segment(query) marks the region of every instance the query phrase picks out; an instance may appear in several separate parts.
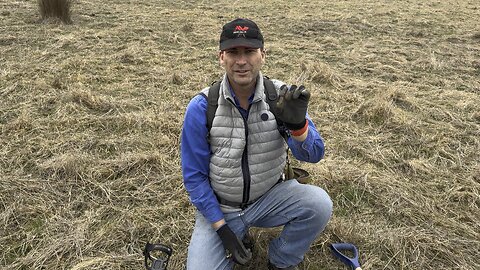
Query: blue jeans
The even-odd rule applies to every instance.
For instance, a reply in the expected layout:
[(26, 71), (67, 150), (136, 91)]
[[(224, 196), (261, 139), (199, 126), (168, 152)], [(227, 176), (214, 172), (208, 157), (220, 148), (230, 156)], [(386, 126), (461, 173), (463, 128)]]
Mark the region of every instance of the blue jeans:
[[(289, 180), (278, 184), (245, 210), (232, 213), (228, 213), (224, 216), (228, 225), (241, 240), (245, 236), (250, 227), (270, 228), (285, 225), (279, 237), (270, 242), (268, 253), (270, 262), (281, 268), (299, 264), (312, 243), (325, 228), (332, 212), (332, 201), (324, 190), (316, 186), (301, 184), (294, 180)], [(195, 226), (188, 249), (187, 270), (232, 270), (234, 262), (226, 258), (225, 250), (220, 239), (208, 220), (204, 218), (197, 210)]]

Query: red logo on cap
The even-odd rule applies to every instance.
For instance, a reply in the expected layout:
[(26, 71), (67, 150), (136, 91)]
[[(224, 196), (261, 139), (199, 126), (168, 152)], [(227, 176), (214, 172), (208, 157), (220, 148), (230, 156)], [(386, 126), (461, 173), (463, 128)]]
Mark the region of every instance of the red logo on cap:
[(238, 26), (235, 27), (235, 31), (239, 31), (246, 32), (249, 28), (248, 26), (244, 26), (244, 27), (238, 25)]

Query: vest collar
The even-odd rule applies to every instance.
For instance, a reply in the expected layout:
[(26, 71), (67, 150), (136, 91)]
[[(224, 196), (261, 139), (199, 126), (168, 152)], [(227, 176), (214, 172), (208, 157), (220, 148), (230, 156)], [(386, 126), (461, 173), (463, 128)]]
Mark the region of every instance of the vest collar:
[[(257, 80), (254, 95), (252, 102), (253, 103), (257, 102), (264, 99), (265, 98), (264, 89), (264, 83), (263, 76), (261, 72), (260, 71)], [(225, 98), (230, 100), (235, 103), (235, 100), (230, 90), (229, 80), (228, 82), (227, 74), (224, 74), (224, 76), (221, 85), (221, 90)]]

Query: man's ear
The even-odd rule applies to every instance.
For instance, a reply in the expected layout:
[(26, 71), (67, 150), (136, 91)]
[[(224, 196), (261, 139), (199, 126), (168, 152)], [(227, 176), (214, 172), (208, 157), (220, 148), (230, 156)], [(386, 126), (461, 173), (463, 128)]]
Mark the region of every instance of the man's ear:
[(218, 53), (218, 57), (220, 66), (222, 66), (223, 68), (224, 64), (224, 51), (219, 51)]
[(262, 48), (264, 49), (261, 49), (262, 60), (262, 64), (266, 63), (265, 62), (266, 56), (266, 49)]

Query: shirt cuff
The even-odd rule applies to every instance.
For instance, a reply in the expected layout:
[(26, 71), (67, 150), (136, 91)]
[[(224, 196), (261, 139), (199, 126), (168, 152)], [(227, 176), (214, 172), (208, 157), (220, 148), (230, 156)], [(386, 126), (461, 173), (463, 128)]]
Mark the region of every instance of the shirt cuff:
[(310, 151), (308, 150), (312, 149), (314, 142), (314, 138), (313, 133), (312, 135), (313, 130), (309, 128), (308, 131), (306, 139), (302, 142), (301, 147), (306, 151)]

